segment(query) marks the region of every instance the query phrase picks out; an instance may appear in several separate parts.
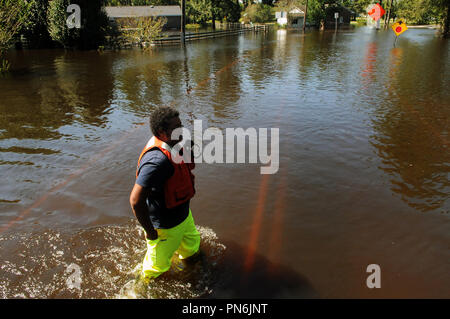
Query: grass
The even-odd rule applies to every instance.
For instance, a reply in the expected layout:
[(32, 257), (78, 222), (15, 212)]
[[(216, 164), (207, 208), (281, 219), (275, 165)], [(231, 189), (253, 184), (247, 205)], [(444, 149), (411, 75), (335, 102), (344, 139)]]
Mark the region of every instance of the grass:
[(363, 26), (367, 25), (367, 19), (362, 17), (358, 17), (357, 16), (356, 21), (351, 21), (350, 24), (354, 26)]
[(192, 24), (186, 24), (185, 26), (186, 30), (193, 30), (198, 29), (202, 27), (200, 24), (196, 24), (194, 23)]
[(10, 64), (6, 59), (2, 59), (0, 64), (0, 74), (3, 73), (4, 73), (8, 72), (10, 68)]

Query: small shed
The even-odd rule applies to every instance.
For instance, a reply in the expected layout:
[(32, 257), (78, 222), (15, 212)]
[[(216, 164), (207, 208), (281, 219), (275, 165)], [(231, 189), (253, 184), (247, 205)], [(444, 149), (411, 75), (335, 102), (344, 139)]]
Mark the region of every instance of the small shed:
[(106, 13), (109, 18), (116, 21), (122, 19), (130, 18), (147, 17), (151, 16), (156, 17), (164, 17), (167, 19), (167, 23), (165, 24), (164, 29), (180, 29), (181, 25), (181, 10), (180, 6), (173, 5), (169, 6), (155, 6), (151, 5), (149, 6), (110, 6), (104, 7)]
[(282, 26), (286, 25), (289, 27), (296, 28), (300, 28), (303, 26), (303, 22), (305, 15), (305, 8), (297, 7), (292, 7), (292, 8), (285, 11), (284, 10), (276, 12), (275, 15), (277, 19), (277, 23)]
[(334, 28), (336, 23), (335, 14), (337, 13), (338, 17), (337, 21), (338, 25), (349, 25), (351, 20), (355, 19), (356, 15), (353, 11), (343, 6), (339, 5), (335, 5), (331, 6), (326, 7), (326, 28)]

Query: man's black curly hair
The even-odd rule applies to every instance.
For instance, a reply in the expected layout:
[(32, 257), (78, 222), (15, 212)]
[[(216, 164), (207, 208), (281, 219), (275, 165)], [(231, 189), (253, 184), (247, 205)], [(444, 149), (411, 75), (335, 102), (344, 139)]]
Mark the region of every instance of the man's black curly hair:
[(152, 113), (150, 117), (150, 126), (151, 130), (154, 135), (159, 137), (159, 133), (166, 132), (169, 128), (169, 124), (170, 120), (174, 118), (179, 116), (179, 112), (175, 109), (171, 107), (166, 106), (162, 106), (155, 109)]

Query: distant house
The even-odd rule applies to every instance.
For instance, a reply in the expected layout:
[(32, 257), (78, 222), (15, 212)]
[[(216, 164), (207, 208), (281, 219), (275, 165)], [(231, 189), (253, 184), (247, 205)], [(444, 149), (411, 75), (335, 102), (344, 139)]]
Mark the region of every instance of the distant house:
[(305, 7), (294, 7), (287, 11), (279, 11), (275, 13), (275, 15), (277, 19), (277, 23), (282, 26), (285, 26), (295, 28), (300, 28), (303, 26), (303, 22), (305, 15), (304, 10), (305, 12)]
[(356, 18), (356, 13), (351, 10), (343, 6), (339, 5), (334, 5), (332, 6), (328, 6), (326, 9), (326, 14), (325, 27), (328, 28), (334, 28), (336, 23), (335, 14), (338, 13), (338, 17), (337, 21), (338, 25), (349, 25), (351, 20), (355, 20)]
[(167, 19), (167, 23), (165, 24), (164, 29), (180, 29), (181, 23), (181, 10), (180, 6), (173, 5), (171, 6), (108, 6), (104, 8), (108, 17), (113, 20), (118, 20), (127, 18), (150, 17), (148, 16), (159, 17), (164, 17)]

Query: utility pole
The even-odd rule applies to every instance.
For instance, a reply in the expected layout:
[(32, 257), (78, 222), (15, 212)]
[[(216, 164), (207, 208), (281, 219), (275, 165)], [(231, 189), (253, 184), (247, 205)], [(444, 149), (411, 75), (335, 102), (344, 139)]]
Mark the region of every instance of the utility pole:
[(303, 31), (305, 31), (306, 27), (307, 12), (308, 8), (308, 0), (306, 0), (305, 12), (303, 24)]
[(181, 42), (184, 47), (185, 43), (185, 17), (185, 0), (181, 0), (181, 12), (182, 10), (181, 19)]

